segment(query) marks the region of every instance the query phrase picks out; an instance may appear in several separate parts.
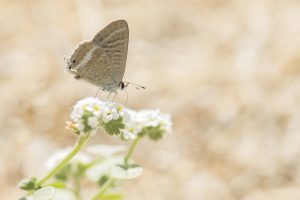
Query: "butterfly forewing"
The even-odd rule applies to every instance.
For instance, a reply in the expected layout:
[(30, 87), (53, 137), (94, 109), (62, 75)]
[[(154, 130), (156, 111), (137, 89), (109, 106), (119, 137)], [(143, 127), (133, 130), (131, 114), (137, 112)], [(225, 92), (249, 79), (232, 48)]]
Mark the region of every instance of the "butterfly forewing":
[(79, 67), (77, 71), (78, 74), (84, 79), (94, 84), (103, 88), (107, 88), (106, 86), (110, 84), (111, 84), (111, 76), (109, 76), (113, 73), (113, 69), (112, 65), (111, 60), (109, 57), (102, 48), (98, 47), (94, 47), (91, 55), (92, 59), (91, 59), (86, 63), (85, 63), (84, 67)]
[[(119, 84), (122, 80), (124, 74), (126, 62), (128, 48), (129, 36), (128, 23), (124, 20), (119, 20), (113, 22), (107, 26), (96, 35), (92, 40), (93, 44), (103, 49), (105, 53), (111, 61), (111, 69), (106, 70), (109, 74), (111, 83)], [(102, 70), (104, 69), (99, 69)]]

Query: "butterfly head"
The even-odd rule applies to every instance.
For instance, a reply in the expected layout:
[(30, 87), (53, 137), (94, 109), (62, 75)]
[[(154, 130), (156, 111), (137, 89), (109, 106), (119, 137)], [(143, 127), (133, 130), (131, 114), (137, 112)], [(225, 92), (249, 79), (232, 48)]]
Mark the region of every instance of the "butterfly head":
[(66, 58), (66, 70), (71, 73), (75, 73), (77, 72), (76, 67), (76, 65), (77, 59), (72, 57), (71, 55), (67, 60)]

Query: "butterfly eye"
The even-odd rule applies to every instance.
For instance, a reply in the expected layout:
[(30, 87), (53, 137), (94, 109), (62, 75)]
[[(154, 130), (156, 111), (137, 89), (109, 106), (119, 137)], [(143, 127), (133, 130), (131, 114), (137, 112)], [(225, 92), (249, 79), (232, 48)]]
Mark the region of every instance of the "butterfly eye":
[(73, 58), (72, 63), (76, 63), (76, 60), (74, 59)]

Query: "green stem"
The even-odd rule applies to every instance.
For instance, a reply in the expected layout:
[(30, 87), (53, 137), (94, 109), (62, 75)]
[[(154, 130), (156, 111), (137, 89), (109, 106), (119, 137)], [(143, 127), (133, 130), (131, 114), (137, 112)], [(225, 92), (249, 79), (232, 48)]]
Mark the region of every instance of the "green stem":
[(62, 160), (49, 172), (42, 178), (38, 181), (37, 180), (37, 185), (41, 186), (50, 178), (54, 175), (65, 165), (76, 155), (85, 144), (89, 138), (90, 134), (87, 133), (81, 136), (80, 136), (72, 150), (69, 153), (66, 157)]
[(81, 194), (80, 181), (80, 177), (77, 175), (75, 175), (74, 180), (74, 188), (73, 192), (74, 190), (74, 195), (75, 195), (77, 200), (81, 200)]
[(124, 165), (127, 166), (128, 165), (128, 161), (130, 158), (133, 152), (133, 151), (135, 148), (140, 138), (139, 135), (132, 143), (129, 149), (127, 154), (124, 159)]
[(115, 180), (116, 179), (112, 178), (106, 181), (106, 182), (101, 188), (91, 199), (92, 200), (99, 200), (104, 193), (105, 195), (106, 190), (109, 189), (109, 188), (113, 183)]

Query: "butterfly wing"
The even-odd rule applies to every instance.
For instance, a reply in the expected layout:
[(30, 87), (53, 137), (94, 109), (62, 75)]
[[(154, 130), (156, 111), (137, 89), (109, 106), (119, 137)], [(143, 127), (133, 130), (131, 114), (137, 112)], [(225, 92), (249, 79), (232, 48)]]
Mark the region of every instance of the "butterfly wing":
[[(104, 49), (101, 48), (92, 44), (90, 45), (94, 46), (88, 51), (84, 51), (86, 52), (84, 57), (81, 61), (77, 66), (76, 71), (76, 75), (80, 78), (92, 83), (105, 89), (111, 87), (111, 76), (113, 68), (112, 67), (112, 63), (110, 57), (105, 53)], [(83, 49), (83, 47), (82, 47), (78, 49)]]
[(112, 82), (110, 83), (119, 85), (122, 80), (124, 74), (127, 56), (128, 49), (129, 35), (128, 23), (124, 20), (118, 20), (113, 22), (108, 25), (102, 30), (92, 39), (92, 43), (97, 46), (104, 50), (105, 54), (110, 58), (112, 66), (111, 65), (112, 69), (108, 70), (110, 74), (109, 74)]

